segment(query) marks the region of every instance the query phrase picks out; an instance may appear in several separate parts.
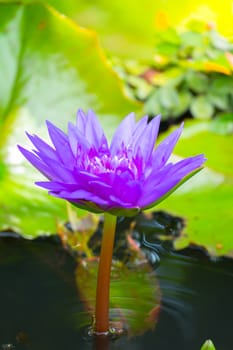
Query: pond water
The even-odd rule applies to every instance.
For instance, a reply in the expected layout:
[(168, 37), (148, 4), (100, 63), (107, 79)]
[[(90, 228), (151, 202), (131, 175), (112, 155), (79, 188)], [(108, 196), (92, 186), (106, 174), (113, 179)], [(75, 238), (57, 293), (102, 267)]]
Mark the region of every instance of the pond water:
[(23, 350), (29, 349), (36, 350), (72, 350), (79, 349), (86, 350), (91, 349), (102, 350), (106, 349), (133, 350), (149, 349), (166, 350), (199, 350), (204, 341), (209, 338), (213, 340), (217, 350), (228, 350), (233, 349), (233, 336), (232, 332), (233, 316), (233, 260), (223, 258), (213, 261), (206, 254), (195, 248), (190, 248), (179, 252), (169, 251), (155, 243), (145, 243), (149, 252), (155, 257), (160, 256), (160, 263), (155, 265), (154, 272), (158, 279), (162, 295), (161, 308), (157, 324), (154, 330), (129, 339), (125, 336), (105, 344), (94, 343), (91, 338), (85, 337), (85, 330), (78, 328), (78, 315), (85, 309), (81, 303), (75, 282), (74, 273), (76, 266), (75, 259), (63, 249), (58, 237), (40, 238), (31, 241), (20, 238), (16, 235), (9, 233), (0, 233), (0, 240), (0, 350), (10, 349)]

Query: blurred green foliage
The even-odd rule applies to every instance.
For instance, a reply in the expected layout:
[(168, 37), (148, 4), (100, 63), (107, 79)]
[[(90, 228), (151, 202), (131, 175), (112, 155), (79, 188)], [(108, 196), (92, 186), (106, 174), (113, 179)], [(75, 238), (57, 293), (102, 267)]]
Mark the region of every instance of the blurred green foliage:
[(127, 92), (131, 97), (143, 102), (145, 112), (152, 116), (158, 114), (162, 114), (163, 119), (189, 116), (202, 119), (209, 119), (218, 116), (233, 120), (233, 44), (228, 40), (217, 32), (213, 26), (196, 20), (191, 20), (184, 31), (179, 31), (171, 27), (167, 27), (156, 35), (154, 57), (146, 63), (141, 63), (136, 61), (122, 62), (118, 59), (113, 60), (113, 66), (125, 82)]
[(13, 230), (21, 233), (27, 237), (32, 237), (42, 234), (56, 233), (58, 222), (68, 220), (67, 210), (65, 201), (48, 196), (47, 192), (40, 189), (33, 183), (41, 178), (37, 171), (25, 161), (17, 148), (17, 144), (30, 148), (25, 132), (36, 133), (41, 137), (47, 139), (45, 120), (48, 119), (59, 127), (65, 129), (69, 121), (75, 120), (77, 108), (82, 108), (86, 111), (90, 108), (94, 110), (104, 125), (107, 134), (111, 134), (122, 118), (128, 113), (138, 109), (138, 105), (130, 101), (123, 95), (120, 81), (111, 69), (100, 47), (95, 33), (77, 26), (67, 18), (53, 9), (45, 5), (37, 3), (24, 4), (18, 3), (0, 3), (0, 129), (1, 133), (0, 150), (0, 230)]
[[(204, 20), (209, 23), (213, 22), (217, 23), (219, 31), (226, 36), (233, 35), (232, 18), (232, 0), (224, 0), (224, 4), (217, 0), (180, 0), (178, 4), (175, 0), (125, 0), (110, 1), (108, 0), (49, 0), (40, 0), (50, 5), (58, 11), (70, 18), (80, 26), (93, 30), (97, 33), (101, 44), (107, 54), (125, 58), (145, 59), (153, 55), (153, 47), (155, 35), (160, 32), (163, 27), (168, 24), (173, 27), (183, 28), (190, 18), (196, 18)], [(24, 0), (24, 3), (29, 3), (33, 0)]]
[[(40, 4), (25, 0), (25, 4), (0, 1), (0, 126), (1, 133), (0, 146), (0, 230), (10, 229), (31, 237), (46, 233), (50, 234), (58, 231), (61, 223), (70, 219), (64, 201), (48, 196), (46, 192), (33, 185), (34, 181), (40, 179), (39, 174), (23, 160), (15, 145), (20, 144), (28, 147), (24, 131), (35, 132), (42, 137), (46, 137), (45, 118), (64, 129), (69, 121), (75, 119), (75, 111), (80, 107), (86, 110), (90, 107), (96, 112), (109, 137), (124, 115), (136, 110), (140, 116), (146, 111), (151, 115), (162, 114), (165, 121), (179, 119), (192, 115), (195, 119), (186, 124), (184, 133), (175, 150), (176, 155), (183, 157), (203, 153), (208, 157), (205, 169), (158, 207), (185, 219), (186, 226), (182, 236), (176, 243), (177, 248), (186, 246), (191, 242), (205, 246), (210, 253), (233, 256), (233, 242), (231, 233), (232, 219), (232, 187), (233, 81), (232, 77), (233, 55), (232, 43), (224, 37), (208, 22), (187, 20), (191, 15), (200, 14), (208, 20), (213, 19), (206, 8), (219, 9), (217, 18), (225, 18), (225, 27), (230, 17), (230, 1), (225, 7), (215, 1), (205, 3), (201, 0), (197, 3), (181, 1), (178, 5), (170, 0), (154, 2), (148, 0), (144, 2), (120, 1), (112, 3), (101, 0), (94, 2), (53, 0)], [(124, 85), (113, 71), (104, 52), (110, 55), (115, 69), (125, 82)], [(122, 93), (123, 87), (130, 93), (131, 101)], [(91, 30), (80, 27), (77, 23), (87, 26)], [(132, 58), (124, 62), (121, 57)], [(182, 22), (182, 15), (186, 23), (186, 28)], [(220, 30), (224, 29), (224, 20)], [(99, 44), (99, 39), (106, 51)], [(205, 122), (202, 118), (211, 119)]]
[(192, 179), (185, 184), (172, 195), (158, 205), (157, 209), (164, 210), (171, 214), (185, 218), (186, 225), (182, 232), (181, 236), (175, 240), (175, 247), (180, 250), (192, 243), (206, 248), (210, 254), (216, 256), (227, 255), (233, 257), (233, 240), (232, 231), (233, 213), (232, 209), (233, 201), (233, 159), (231, 155), (233, 154), (233, 139), (232, 135), (223, 135), (213, 130), (211, 121), (190, 120), (185, 122), (185, 127), (180, 139), (176, 146), (175, 151), (176, 156), (184, 157), (193, 156), (199, 153), (204, 153), (207, 159), (204, 169)]

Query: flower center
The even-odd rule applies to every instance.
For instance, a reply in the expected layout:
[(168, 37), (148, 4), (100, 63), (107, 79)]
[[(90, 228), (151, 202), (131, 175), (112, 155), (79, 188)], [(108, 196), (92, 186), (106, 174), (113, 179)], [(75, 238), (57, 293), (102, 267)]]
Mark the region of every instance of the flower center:
[(136, 164), (134, 160), (123, 156), (119, 156), (117, 155), (113, 156), (113, 157), (106, 154), (101, 157), (97, 156), (96, 156), (90, 159), (88, 159), (88, 161), (86, 165), (86, 170), (94, 174), (109, 173), (115, 173), (119, 175), (124, 172), (126, 171), (131, 173), (134, 179), (137, 179), (139, 176), (139, 172)]
[(106, 173), (114, 173), (120, 175), (126, 172), (130, 173), (134, 180), (139, 179), (142, 174), (142, 158), (137, 155), (136, 157), (130, 156), (129, 155), (131, 152), (125, 149), (120, 151), (115, 155), (111, 155), (109, 150), (102, 152), (98, 152), (94, 149), (90, 149), (89, 152), (83, 152), (82, 156), (77, 159), (81, 160), (81, 164), (79, 163), (83, 169), (88, 172), (96, 175)]

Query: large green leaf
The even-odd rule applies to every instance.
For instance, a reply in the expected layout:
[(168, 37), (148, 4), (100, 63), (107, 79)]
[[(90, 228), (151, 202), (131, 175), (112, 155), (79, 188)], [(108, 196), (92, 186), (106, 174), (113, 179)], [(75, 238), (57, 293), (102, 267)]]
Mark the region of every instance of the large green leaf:
[(233, 152), (233, 136), (217, 134), (212, 131), (211, 123), (205, 122), (201, 123), (186, 123), (183, 136), (176, 146), (175, 153), (180, 156), (185, 157), (201, 153), (206, 155), (207, 160), (205, 169), (192, 178), (165, 201), (159, 204), (158, 208), (163, 209), (173, 214), (181, 216), (185, 219), (186, 226), (182, 235), (176, 240), (175, 244), (178, 249), (184, 247), (190, 243), (194, 243), (207, 248), (210, 253), (214, 255), (226, 255), (233, 256), (233, 237), (232, 233), (233, 211), (233, 160), (232, 156)]
[[(47, 0), (43, 0), (56, 8), (61, 12), (72, 18), (80, 25), (97, 31), (103, 46), (109, 53), (119, 55), (130, 58), (152, 58), (154, 54), (155, 34), (156, 30), (165, 27), (168, 23), (172, 26), (181, 25), (191, 17), (200, 18), (211, 23), (216, 21), (218, 25), (219, 30), (225, 34), (232, 34), (232, 4), (231, 0), (224, 0), (224, 7), (218, 0), (198, 0), (194, 1), (180, 0), (179, 5), (173, 0), (159, 0), (155, 1), (151, 0), (119, 0), (115, 1), (103, 0), (90, 1), (82, 0)], [(26, 0), (27, 3), (32, 0)]]
[(118, 79), (108, 66), (95, 34), (76, 25), (71, 21), (59, 13), (48, 7), (40, 4), (2, 4), (0, 6), (0, 129), (1, 133), (0, 146), (0, 179), (1, 183), (0, 202), (0, 229), (13, 229), (27, 235), (33, 236), (42, 232), (50, 233), (55, 231), (57, 220), (65, 220), (67, 216), (65, 202), (49, 197), (46, 192), (35, 187), (33, 182), (42, 178), (23, 159), (16, 147), (17, 143), (28, 146), (24, 131), (35, 132), (44, 138), (46, 134), (44, 120), (48, 119), (60, 127), (65, 128), (69, 120), (74, 121), (76, 110), (81, 107), (85, 110), (90, 108), (94, 110), (103, 122), (108, 134), (111, 134), (113, 129), (126, 114), (139, 108), (123, 96)]

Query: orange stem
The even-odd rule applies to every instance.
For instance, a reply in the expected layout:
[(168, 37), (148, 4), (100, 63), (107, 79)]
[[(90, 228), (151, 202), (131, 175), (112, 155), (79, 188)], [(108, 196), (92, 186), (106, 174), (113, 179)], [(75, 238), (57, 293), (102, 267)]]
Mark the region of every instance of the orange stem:
[(97, 280), (96, 298), (95, 321), (95, 334), (103, 335), (108, 333), (109, 329), (109, 299), (110, 281), (111, 267), (113, 250), (115, 233), (116, 223), (117, 217), (109, 214), (105, 212), (104, 222), (103, 233), (99, 263), (98, 275)]

